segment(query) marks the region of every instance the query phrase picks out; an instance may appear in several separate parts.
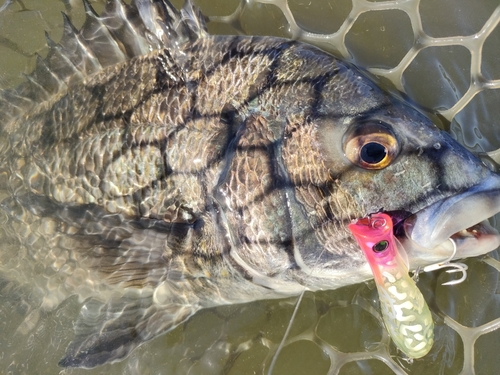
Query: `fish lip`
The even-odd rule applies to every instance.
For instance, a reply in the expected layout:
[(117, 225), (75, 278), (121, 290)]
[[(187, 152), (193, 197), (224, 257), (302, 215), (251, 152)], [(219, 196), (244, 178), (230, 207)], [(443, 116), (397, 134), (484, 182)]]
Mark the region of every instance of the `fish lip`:
[(500, 236), (497, 231), (484, 221), (500, 212), (500, 176), (492, 174), (479, 184), (474, 186), (459, 194), (441, 200), (421, 210), (405, 219), (402, 225), (404, 229), (404, 242), (416, 252), (428, 253), (433, 251), (437, 257), (441, 253), (450, 255), (451, 248), (449, 239), (452, 238), (457, 243), (457, 253), (456, 258), (461, 258), (480, 255), (493, 250), (500, 245)]
[(450, 237), (455, 243), (457, 247), (457, 252), (461, 252), (461, 249), (469, 250), (479, 244), (482, 247), (491, 247), (494, 249), (500, 245), (500, 234), (495, 228), (491, 226), (487, 219), (479, 223), (464, 229), (451, 235)]

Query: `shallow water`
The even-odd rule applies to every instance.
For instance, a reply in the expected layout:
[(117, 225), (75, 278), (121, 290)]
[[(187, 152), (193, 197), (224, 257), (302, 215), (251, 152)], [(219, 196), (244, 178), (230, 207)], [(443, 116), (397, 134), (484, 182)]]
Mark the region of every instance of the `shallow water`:
[[(461, 111), (446, 111), (457, 103), (470, 86), (472, 72), (480, 70), (487, 80), (500, 80), (500, 26), (491, 32), (484, 43), (481, 62), (465, 48), (467, 37), (457, 45), (424, 48), (409, 62), (406, 70), (393, 70), (412, 48), (414, 35), (410, 21), (419, 19), (410, 11), (419, 1), (383, 2), (354, 2), (345, 0), (320, 2), (296, 0), (282, 1), (248, 1), (243, 11), (238, 11), (238, 1), (204, 0), (198, 2), (204, 12), (216, 21), (209, 25), (210, 32), (292, 36), (312, 41), (367, 68), (395, 79), (394, 86), (404, 88), (411, 98), (426, 108), (443, 111), (450, 124), (444, 118), (441, 123), (470, 149), (489, 151), (499, 148), (500, 89), (480, 91)], [(387, 337), (377, 312), (377, 294), (373, 283), (356, 285), (330, 292), (306, 293), (301, 303), (286, 344), (277, 359), (273, 374), (466, 374), (491, 375), (499, 373), (500, 322), (499, 271), (492, 266), (500, 264), (492, 258), (487, 265), (482, 258), (468, 260), (468, 279), (463, 283), (454, 287), (440, 286), (451, 276), (443, 272), (422, 275), (418, 284), (433, 311), (436, 324), (436, 342), (430, 354), (412, 363), (405, 362)], [(45, 313), (33, 308), (39, 296), (15, 284), (0, 280), (0, 373), (55, 374), (222, 374), (240, 375), (267, 373), (273, 356), (284, 335), (295, 306), (296, 299), (257, 302), (204, 310), (171, 332), (143, 345), (122, 362), (89, 370), (63, 370), (56, 365), (73, 335), (72, 324), (80, 310), (76, 299), (70, 298), (54, 311)], [(29, 72), (34, 62), (34, 51), (43, 54), (45, 29), (56, 42), (61, 34), (62, 19), (59, 12), (66, 9), (77, 26), (83, 22), (81, 5), (76, 2), (27, 0), (10, 5), (0, 15), (0, 83), (4, 88), (23, 80), (19, 72)], [(478, 33), (498, 6), (498, 0), (442, 0), (438, 4), (431, 0), (420, 0), (422, 30), (433, 38), (445, 38)], [(362, 12), (371, 6), (385, 6), (386, 10)], [(360, 14), (350, 23), (345, 21), (349, 14)], [(431, 45), (433, 41), (420, 35), (425, 45)], [(330, 34), (326, 39), (315, 33)], [(489, 255), (498, 260), (497, 251)]]

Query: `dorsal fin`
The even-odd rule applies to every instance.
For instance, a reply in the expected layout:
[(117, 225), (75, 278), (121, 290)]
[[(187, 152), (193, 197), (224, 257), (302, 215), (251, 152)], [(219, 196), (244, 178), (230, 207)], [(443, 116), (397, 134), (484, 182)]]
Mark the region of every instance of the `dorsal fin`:
[(8, 124), (11, 120), (32, 107), (91, 75), (107, 67), (147, 53), (157, 49), (166, 48), (174, 59), (179, 58), (179, 64), (183, 65), (185, 53), (180, 53), (186, 45), (206, 35), (206, 27), (204, 18), (193, 6), (190, 0), (187, 0), (182, 10), (178, 11), (166, 0), (133, 0), (130, 5), (120, 0), (108, 0), (104, 12), (99, 16), (87, 0), (83, 0), (86, 17), (84, 24), (79, 31), (74, 27), (67, 16), (63, 13), (64, 25), (63, 36), (57, 45), (47, 36), (48, 52), (46, 58), (37, 58), (36, 66), (33, 72), (27, 76), (27, 81), (16, 88), (0, 91), (0, 131), (3, 124)]

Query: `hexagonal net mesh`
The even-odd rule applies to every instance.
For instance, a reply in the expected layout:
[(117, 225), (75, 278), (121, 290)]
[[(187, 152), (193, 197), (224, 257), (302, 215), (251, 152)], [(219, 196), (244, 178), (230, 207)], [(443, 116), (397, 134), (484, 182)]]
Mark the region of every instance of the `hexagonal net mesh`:
[[(430, 305), (436, 324), (436, 342), (430, 354), (420, 360), (405, 361), (392, 344), (384, 328), (378, 311), (376, 291), (370, 283), (322, 293), (307, 293), (297, 306), (297, 299), (277, 301), (260, 301), (242, 306), (228, 306), (202, 311), (177, 329), (142, 346), (124, 361), (88, 371), (73, 369), (62, 373), (109, 374), (167, 373), (172, 374), (268, 374), (274, 359), (272, 374), (479, 374), (497, 374), (500, 367), (498, 349), (500, 342), (500, 302), (498, 285), (500, 269), (497, 251), (484, 258), (468, 260), (469, 276), (464, 283), (451, 287), (440, 285), (450, 277), (444, 272), (422, 275), (419, 285)], [(290, 37), (314, 44), (362, 67), (382, 78), (382, 83), (402, 91), (465, 145), (475, 151), (491, 151), (500, 148), (500, 134), (497, 130), (500, 113), (500, 7), (497, 0), (396, 0), (390, 1), (340, 0), (194, 0), (210, 18), (209, 31), (213, 33), (241, 33)], [(54, 373), (61, 370), (56, 365), (72, 335), (72, 323), (79, 309), (78, 303), (72, 299), (53, 312), (36, 312), (36, 319), (27, 313), (28, 298), (0, 279), (0, 319), (4, 333), (0, 348), (0, 368), (9, 373)], [(5, 1), (0, 13), (0, 63), (4, 85), (13, 84), (21, 71), (29, 72), (36, 52), (44, 49), (43, 30), (48, 30), (55, 41), (63, 25), (58, 11), (66, 10), (77, 25), (83, 18), (79, 0), (39, 0)], [(17, 328), (29, 326), (31, 319), (37, 324), (29, 330)], [(97, 1), (93, 3), (98, 12), (104, 1)]]
[(253, 0), (241, 2), (232, 14), (224, 16), (211, 16), (212, 21), (231, 25), (234, 29), (253, 34), (274, 34), (302, 40), (322, 47), (340, 57), (365, 68), (373, 74), (388, 80), (400, 91), (404, 92), (417, 103), (432, 112), (439, 114), (446, 126), (453, 121), (452, 130), (464, 137), (464, 143), (472, 149), (488, 151), (499, 147), (498, 137), (491, 129), (495, 123), (498, 112), (492, 109), (499, 100), (500, 76), (498, 49), (500, 42), (499, 20), (500, 10), (496, 1), (469, 2), (444, 0), (438, 3), (428, 0), (381, 1), (344, 0), (314, 1), (290, 0)]
[[(498, 50), (500, 43), (500, 7), (496, 1), (476, 3), (457, 1), (434, 2), (422, 0), (384, 1), (367, 1), (363, 0), (343, 1), (254, 0), (241, 3), (231, 15), (211, 17), (213, 21), (226, 23), (239, 30), (252, 31), (250, 12), (267, 13), (267, 17), (280, 21), (276, 34), (302, 40), (329, 50), (339, 57), (364, 67), (371, 73), (390, 81), (393, 86), (442, 119), (445, 129), (451, 122), (451, 131), (470, 149), (489, 151), (498, 148), (498, 110), (495, 105), (500, 99), (500, 61)], [(276, 362), (273, 373), (300, 373), (284, 363), (294, 357), (294, 349), (313, 350), (305, 344), (298, 344), (302, 340), (313, 342), (329, 360), (329, 366), (325, 365), (324, 374), (373, 373), (420, 374), (427, 369), (431, 373), (492, 374), (497, 372), (499, 361), (480, 354), (484, 347), (474, 346), (480, 337), (500, 328), (500, 319), (497, 290), (490, 296), (495, 302), (489, 305), (491, 320), (478, 318), (479, 309), (469, 309), (471, 327), (464, 325), (452, 318), (464, 314), (449, 308), (452, 293), (444, 287), (434, 287), (434, 295), (448, 300), (445, 307), (439, 302), (433, 306), (433, 312), (443, 320), (437, 330), (441, 333), (448, 331), (437, 339), (436, 346), (442, 345), (440, 352), (434, 351), (421, 363), (404, 364), (386, 349), (390, 341), (384, 330), (378, 344), (361, 351), (354, 346), (349, 351), (349, 346), (333, 335), (328, 339), (326, 320), (336, 318), (331, 312), (326, 312), (314, 326), (288, 338), (279, 359), (274, 357), (279, 347), (276, 342), (267, 344)], [(347, 305), (355, 311), (369, 312), (380, 321), (380, 316), (366, 299), (356, 295)], [(456, 340), (458, 334), (462, 342), (462, 366), (457, 365), (455, 354), (444, 342), (449, 339)], [(488, 258), (487, 262), (498, 270), (500, 265), (494, 258)], [(494, 287), (498, 279), (497, 271), (489, 271)], [(500, 342), (498, 331), (491, 342), (498, 346)], [(383, 362), (385, 366), (377, 367), (373, 360)], [(338, 312), (348, 307), (336, 307)], [(485, 362), (477, 363), (478, 358)]]

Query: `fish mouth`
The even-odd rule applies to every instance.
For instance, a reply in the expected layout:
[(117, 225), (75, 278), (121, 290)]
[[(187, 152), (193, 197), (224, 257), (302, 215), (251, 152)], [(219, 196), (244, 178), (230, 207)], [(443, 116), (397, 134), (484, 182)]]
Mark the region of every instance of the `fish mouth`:
[(427, 207), (405, 219), (402, 225), (404, 232), (400, 240), (408, 253), (412, 268), (422, 266), (449, 258), (453, 251), (453, 245), (449, 238), (455, 242), (457, 249), (455, 257), (457, 259), (481, 255), (489, 252), (500, 246), (500, 234), (488, 223), (487, 219), (500, 212), (500, 176), (492, 174), (480, 184), (476, 185), (461, 193), (441, 200)]

